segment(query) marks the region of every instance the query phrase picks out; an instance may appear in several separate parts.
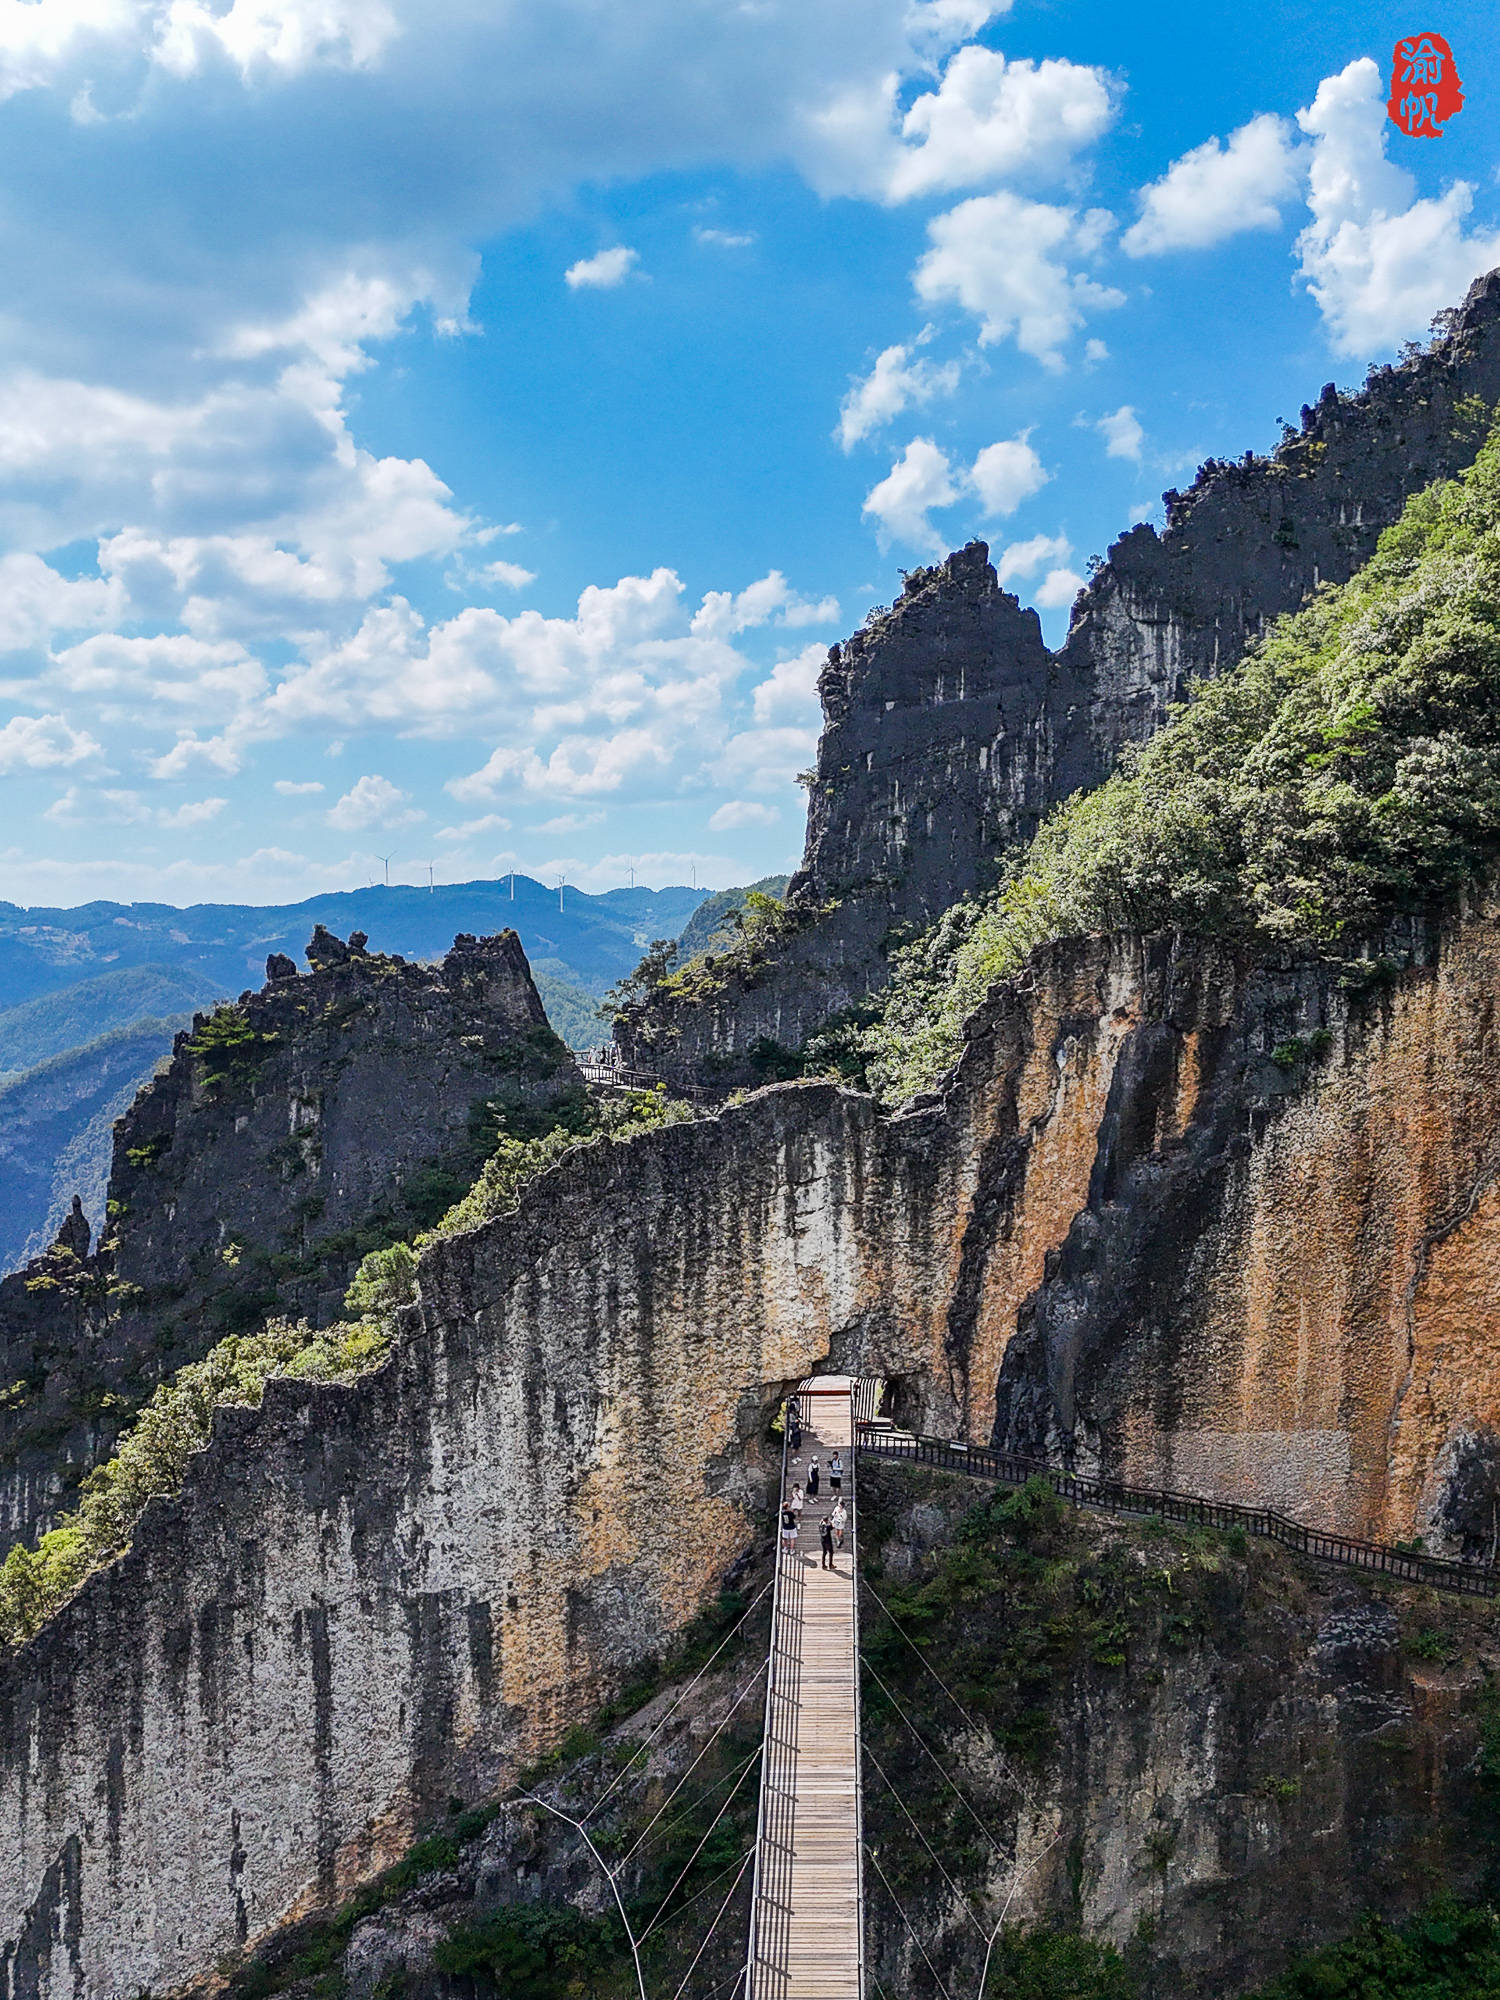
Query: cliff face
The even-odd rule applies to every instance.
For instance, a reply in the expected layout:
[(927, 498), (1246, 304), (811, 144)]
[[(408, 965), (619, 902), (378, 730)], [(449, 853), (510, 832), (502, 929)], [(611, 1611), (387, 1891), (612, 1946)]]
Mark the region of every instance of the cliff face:
[[(998, 1523), (981, 1484), (862, 1462), (860, 1480), (867, 1571), (864, 1830), (881, 1868), (921, 1933), (920, 1953), (878, 1872), (867, 1881), (870, 1962), (884, 1990), (936, 2000), (935, 1968), (949, 1993), (977, 1992), (987, 1933), (1002, 1920), (1029, 1930), (1062, 1926), (1125, 1958), (1109, 1987), (1017, 1978), (1025, 1947), (1000, 1945), (990, 1974), (1002, 1992), (1134, 1992), (1161, 2000), (1219, 2000), (1279, 1975), (1293, 1954), (1356, 1930), (1368, 1910), (1399, 1920), (1439, 1895), (1493, 1893), (1495, 1776), (1483, 1747), (1494, 1714), (1489, 1682), (1499, 1661), (1493, 1608), (1447, 1603), (1300, 1562), (1269, 1546), (1076, 1514)], [(891, 1602), (941, 1664), (943, 1689), (924, 1673), (884, 1609)], [(979, 1916), (968, 1919), (933, 1856)], [(1353, 1990), (1310, 1981), (1297, 1992)]]
[(493, 1104), (542, 1104), (581, 1080), (571, 1056), (552, 1038), (516, 934), (460, 940), (438, 966), (367, 954), (358, 933), (348, 946), (319, 928), (308, 951), (314, 970), (299, 977), (291, 960), (273, 955), (266, 987), (176, 1037), (170, 1064), (144, 1088), (115, 1128), (107, 1233), (99, 1250), (66, 1270), (32, 1267), (0, 1283), (0, 1379), (17, 1387), (0, 1411), (0, 1534), (27, 1535), (50, 1513), (70, 1474), (94, 1461), (127, 1410), (169, 1370), (199, 1356), (223, 1334), (256, 1325), (272, 1310), (322, 1323), (336, 1316), (353, 1272), (365, 1251), (434, 1218), (467, 1188), (488, 1148)]
[(690, 1615), (762, 1529), (761, 1423), (782, 1386), (821, 1360), (892, 1379), (898, 1417), (915, 1426), (1051, 1449), (1143, 1479), (1262, 1499), (1351, 1530), (1473, 1546), (1492, 1531), (1500, 1386), (1491, 1367), (1500, 905), (1483, 902), (1443, 936), (1412, 937), (1396, 984), (1354, 1003), (1321, 967), (1246, 965), (1215, 949), (1106, 937), (1050, 947), (981, 1009), (947, 1091), (888, 1118), (870, 1100), (825, 1084), (767, 1090), (717, 1117), (575, 1152), (506, 1217), (428, 1251), (395, 1358), (349, 1390), (274, 1383), (260, 1413), (226, 1415), (179, 1501), (154, 1503), (122, 1557), (0, 1669), (0, 1851), (19, 1857), (1, 1911), (15, 1990), (95, 1994), (180, 1982), (289, 1913), (321, 1903), (392, 1854), (435, 1800), (482, 1796), (576, 1720)]
[(1429, 351), (1373, 374), (1363, 391), (1342, 397), (1329, 384), (1274, 456), (1205, 464), (1188, 493), (1168, 492), (1165, 531), (1141, 524), (1122, 536), (1077, 602), (1064, 647), (1049, 655), (1033, 615), (1000, 589), (981, 542), (909, 577), (899, 601), (832, 654), (819, 684), (826, 718), (810, 795), (805, 858), (788, 894), (808, 911), (835, 902), (768, 964), (731, 976), (719, 991), (696, 1003), (664, 999), (625, 1013), (615, 1031), (629, 1058), (679, 1078), (733, 1084), (755, 1076), (746, 1054), (760, 1037), (795, 1049), (836, 1010), (884, 984), (891, 934), (924, 927), (957, 898), (989, 885), (1007, 844), (1029, 839), (1045, 810), (1108, 774), (1123, 746), (1153, 735), (1192, 677), (1225, 671), (1272, 618), (1297, 608), (1319, 584), (1347, 582), (1414, 491), (1471, 463), (1500, 397), (1500, 270), (1480, 279)]

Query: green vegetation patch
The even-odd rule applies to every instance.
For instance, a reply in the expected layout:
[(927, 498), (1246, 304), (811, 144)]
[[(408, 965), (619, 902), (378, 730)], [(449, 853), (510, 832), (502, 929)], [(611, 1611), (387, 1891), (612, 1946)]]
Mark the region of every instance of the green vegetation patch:
[(184, 1045), (197, 1063), (199, 1080), (205, 1090), (218, 1094), (248, 1085), (278, 1039), (274, 1033), (264, 1033), (254, 1028), (245, 1009), (235, 1003), (223, 1003), (213, 1009)]
[(1465, 1906), (1443, 1899), (1413, 1921), (1396, 1927), (1372, 1916), (1352, 1938), (1298, 1958), (1284, 1975), (1246, 2000), (1500, 2000), (1500, 1913), (1487, 1906)]
[(741, 903), (725, 912), (719, 928), (723, 943), (683, 958), (678, 941), (655, 940), (633, 972), (609, 990), (604, 1011), (615, 1014), (628, 1006), (666, 1001), (701, 1003), (724, 991), (732, 979), (749, 975), (776, 958), (783, 944), (798, 930), (830, 913), (835, 904), (790, 903), (764, 889), (745, 889)]
[(996, 982), (1014, 974), (1040, 942), (1093, 932), (1178, 930), (1264, 948), (1291, 947), (1345, 962), (1357, 985), (1366, 941), (1397, 915), (1440, 906), (1500, 858), (1500, 440), (1493, 434), (1467, 473), (1414, 495), (1369, 562), (1346, 586), (1325, 588), (1303, 612), (1280, 619), (1231, 674), (1199, 684), (1169, 724), (1094, 792), (1076, 795), (1050, 816), (997, 892), (952, 909), (931, 932), (896, 955), (895, 979), (880, 1019), (862, 1041), (869, 1082), (892, 1103), (933, 1082), (961, 1053), (963, 1023)]
[[(208, 1308), (232, 1329), (202, 1360), (183, 1367), (157, 1389), (109, 1460), (82, 1481), (80, 1504), (33, 1548), (17, 1543), (0, 1566), (0, 1646), (24, 1642), (99, 1567), (123, 1551), (149, 1498), (178, 1491), (191, 1456), (208, 1444), (214, 1410), (230, 1405), (258, 1407), (267, 1381), (277, 1375), (320, 1380), (350, 1380), (380, 1365), (390, 1350), (397, 1312), (417, 1296), (417, 1254), (429, 1243), (516, 1211), (524, 1188), (580, 1145), (625, 1141), (652, 1129), (693, 1118), (692, 1107), (657, 1090), (595, 1100), (579, 1095), (543, 1116), (519, 1107), (497, 1117), (540, 1118), (544, 1128), (537, 1136), (517, 1137), (504, 1129), (475, 1181), (432, 1227), (410, 1240), (379, 1244), (365, 1254), (345, 1295), (345, 1322), (323, 1332), (273, 1317), (256, 1333), (246, 1330), (274, 1301), (274, 1260), (256, 1257), (248, 1290), (216, 1295)], [(285, 1275), (298, 1276), (337, 1251), (336, 1239), (326, 1239), (308, 1259), (279, 1259)], [(63, 1281), (49, 1275), (46, 1285), (56, 1290)]]
[(79, 1506), (41, 1539), (35, 1550), (17, 1543), (0, 1566), (0, 1644), (15, 1645), (32, 1636), (93, 1570), (126, 1547), (135, 1524), (150, 1498), (179, 1490), (190, 1457), (208, 1443), (215, 1410), (230, 1405), (258, 1407), (267, 1381), (277, 1374), (317, 1380), (350, 1379), (383, 1360), (390, 1336), (381, 1324), (365, 1320), (317, 1334), (305, 1325), (274, 1321), (254, 1336), (233, 1336), (220, 1342), (202, 1361), (186, 1366), (156, 1390), (112, 1458), (84, 1478)]

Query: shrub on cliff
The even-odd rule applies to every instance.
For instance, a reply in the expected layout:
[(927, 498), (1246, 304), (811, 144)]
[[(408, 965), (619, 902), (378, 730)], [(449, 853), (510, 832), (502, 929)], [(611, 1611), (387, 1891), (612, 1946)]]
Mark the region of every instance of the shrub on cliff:
[(456, 1234), (516, 1210), (523, 1189), (577, 1147), (606, 1140), (624, 1141), (656, 1127), (691, 1120), (695, 1114), (691, 1105), (657, 1090), (628, 1092), (618, 1099), (591, 1099), (590, 1129), (581, 1132), (568, 1125), (535, 1137), (521, 1138), (504, 1133), (469, 1191), (432, 1230), (417, 1239), (418, 1248), (438, 1238)]
[(209, 1443), (214, 1411), (228, 1405), (258, 1407), (268, 1380), (277, 1375), (312, 1380), (350, 1380), (381, 1364), (390, 1350), (397, 1311), (417, 1296), (417, 1254), (427, 1243), (516, 1211), (523, 1188), (578, 1145), (629, 1139), (646, 1130), (692, 1118), (692, 1106), (654, 1090), (590, 1102), (585, 1132), (566, 1122), (538, 1137), (520, 1138), (504, 1133), (473, 1186), (429, 1232), (367, 1254), (345, 1296), (346, 1322), (317, 1333), (304, 1322), (268, 1321), (261, 1332), (226, 1336), (201, 1361), (184, 1367), (158, 1388), (112, 1456), (84, 1480), (79, 1507), (42, 1538), (35, 1550), (17, 1543), (0, 1566), (0, 1646), (27, 1640), (94, 1570), (124, 1549), (148, 1500), (179, 1490), (191, 1456)]
[(1012, 975), (1041, 941), (1104, 930), (1182, 931), (1345, 956), (1392, 916), (1438, 903), (1500, 858), (1500, 434), (1494, 434), (1467, 473), (1415, 495), (1367, 565), (1344, 587), (1324, 589), (1305, 610), (1277, 621), (1234, 672), (1196, 687), (1170, 723), (1095, 792), (1075, 795), (1047, 819), (1008, 882), (985, 904), (968, 904), (901, 956), (884, 1017), (867, 1035), (869, 1079), (891, 1101), (931, 1083), (959, 1054), (964, 1020), (996, 981)]
[(258, 1407), (268, 1380), (276, 1374), (321, 1380), (348, 1379), (379, 1363), (388, 1348), (388, 1334), (381, 1324), (367, 1320), (317, 1333), (305, 1325), (272, 1320), (259, 1334), (226, 1337), (201, 1361), (184, 1367), (157, 1389), (112, 1457), (84, 1479), (79, 1506), (42, 1537), (35, 1550), (16, 1544), (0, 1567), (0, 1644), (12, 1645), (28, 1639), (93, 1569), (127, 1546), (135, 1524), (150, 1498), (179, 1490), (190, 1457), (208, 1444), (215, 1410), (230, 1405)]

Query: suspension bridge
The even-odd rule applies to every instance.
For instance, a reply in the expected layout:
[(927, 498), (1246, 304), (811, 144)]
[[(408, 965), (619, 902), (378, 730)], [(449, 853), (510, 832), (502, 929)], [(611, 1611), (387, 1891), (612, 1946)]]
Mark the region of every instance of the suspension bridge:
[[(731, 1983), (713, 1989), (713, 2000), (866, 2000), (864, 1860), (880, 1864), (864, 1845), (861, 1773), (857, 1462), (892, 1458), (1017, 1488), (1038, 1477), (1073, 1505), (1224, 1529), (1239, 1528), (1325, 1562), (1468, 1596), (1500, 1597), (1500, 1567), (1436, 1558), (1414, 1544), (1385, 1545), (1308, 1527), (1270, 1510), (1069, 1473), (1039, 1461), (989, 1448), (902, 1432), (878, 1418), (884, 1385), (879, 1379), (830, 1375), (803, 1379), (785, 1409), (777, 1523), (793, 1510), (795, 1529), (778, 1535), (768, 1656), (744, 1688), (766, 1675), (756, 1834), (673, 2000), (698, 2000), (691, 1977), (752, 1864), (748, 1948)], [(825, 1552), (824, 1531), (841, 1499), (843, 1530)], [(649, 2000), (633, 1933), (640, 2000)], [(922, 1942), (897, 1903), (918, 1950)]]

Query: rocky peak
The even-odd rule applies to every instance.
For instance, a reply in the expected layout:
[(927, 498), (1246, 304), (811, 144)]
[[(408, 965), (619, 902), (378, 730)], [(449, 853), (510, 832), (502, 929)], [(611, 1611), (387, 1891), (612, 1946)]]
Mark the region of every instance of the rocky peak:
[(361, 932), (344, 941), (318, 925), (308, 945), (309, 973), (273, 953), (263, 989), (196, 1017), (176, 1039), (171, 1060), (116, 1125), (105, 1240), (90, 1258), (87, 1223), (76, 1206), (58, 1241), (70, 1251), (68, 1282), (38, 1288), (34, 1271), (0, 1283), (0, 1356), (7, 1380), (35, 1383), (20, 1407), (0, 1410), (0, 1527), (23, 1533), (43, 1517), (56, 1481), (39, 1493), (29, 1482), (28, 1438), (49, 1426), (73, 1431), (44, 1455), (54, 1469), (94, 1457), (110, 1425), (80, 1423), (68, 1414), (103, 1398), (124, 1408), (165, 1373), (201, 1355), (224, 1333), (257, 1327), (272, 1311), (325, 1323), (338, 1315), (350, 1279), (364, 1253), (431, 1223), (471, 1185), (506, 1108), (542, 1106), (583, 1086), (573, 1057), (550, 1029), (517, 934), (461, 938), (438, 965), (369, 952)]
[(1137, 524), (1120, 537), (1078, 598), (1064, 645), (1048, 652), (1035, 613), (1000, 588), (982, 541), (907, 576), (899, 599), (831, 653), (819, 683), (825, 721), (810, 789), (805, 853), (788, 894), (808, 915), (777, 963), (732, 976), (704, 999), (664, 999), (619, 1017), (615, 1034), (628, 1056), (682, 1077), (729, 1086), (755, 1079), (746, 1055), (756, 1044), (795, 1048), (839, 1009), (886, 983), (890, 942), (992, 882), (1008, 846), (1029, 839), (1046, 810), (1108, 775), (1125, 746), (1149, 739), (1195, 678), (1226, 672), (1274, 617), (1298, 608), (1320, 584), (1344, 582), (1368, 559), (1413, 492), (1470, 464), (1500, 405), (1500, 269), (1476, 280), (1461, 306), (1439, 317), (1432, 343), (1380, 368), (1352, 395), (1328, 383), (1272, 452), (1204, 463), (1190, 489), (1165, 494), (1166, 527)]

